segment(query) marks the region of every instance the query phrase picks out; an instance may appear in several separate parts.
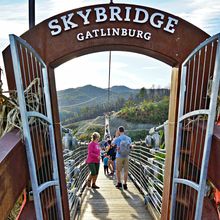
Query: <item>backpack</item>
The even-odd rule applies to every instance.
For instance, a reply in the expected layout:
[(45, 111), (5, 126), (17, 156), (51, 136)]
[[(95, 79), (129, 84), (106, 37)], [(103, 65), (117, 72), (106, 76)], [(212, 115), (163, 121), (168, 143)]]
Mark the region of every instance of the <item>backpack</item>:
[(127, 157), (129, 155), (130, 151), (130, 146), (131, 146), (130, 142), (128, 138), (124, 139), (126, 140), (121, 140), (119, 148), (119, 152), (122, 157)]

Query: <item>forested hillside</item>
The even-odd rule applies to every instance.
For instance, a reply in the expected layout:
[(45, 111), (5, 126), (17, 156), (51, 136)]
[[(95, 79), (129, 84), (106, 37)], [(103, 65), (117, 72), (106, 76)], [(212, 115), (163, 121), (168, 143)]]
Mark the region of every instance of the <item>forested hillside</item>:
[[(108, 93), (107, 89), (100, 88), (90, 85), (73, 89), (69, 89), (61, 91), (58, 91), (58, 100), (60, 113), (60, 117), (63, 125), (65, 125), (83, 120), (91, 119), (104, 114), (106, 112), (114, 111), (116, 112), (120, 111), (124, 107), (132, 107), (132, 105), (138, 105), (145, 100), (155, 102), (162, 100), (164, 96), (169, 96), (169, 89), (147, 89), (143, 88), (139, 90), (140, 89), (131, 89), (127, 87), (123, 86), (115, 86), (110, 89), (110, 102), (108, 102)], [(128, 117), (124, 110), (123, 117)], [(134, 111), (130, 109), (129, 112)]]
[(142, 88), (139, 90), (133, 90), (123, 86), (116, 86), (111, 88), (110, 102), (108, 102), (107, 94), (107, 90), (88, 85), (87, 86), (74, 89), (70, 89), (58, 92), (60, 108), (60, 113), (62, 121), (62, 125), (71, 129), (72, 129), (74, 135), (81, 141), (90, 141), (91, 132), (98, 131), (103, 138), (104, 132), (104, 113), (108, 113), (111, 112), (110, 121), (110, 127), (111, 133), (113, 136), (117, 128), (117, 127), (121, 125), (125, 126), (126, 132), (134, 140), (143, 140), (146, 136), (149, 129), (160, 124), (162, 124), (168, 119), (169, 95), (169, 89), (148, 89)]
[(163, 99), (157, 102), (146, 100), (143, 101), (139, 104), (138, 105), (133, 102), (127, 102), (124, 107), (120, 110), (119, 114), (119, 118), (120, 117), (130, 122), (143, 123), (147, 123), (160, 124), (168, 119), (168, 117), (169, 97), (165, 96)]

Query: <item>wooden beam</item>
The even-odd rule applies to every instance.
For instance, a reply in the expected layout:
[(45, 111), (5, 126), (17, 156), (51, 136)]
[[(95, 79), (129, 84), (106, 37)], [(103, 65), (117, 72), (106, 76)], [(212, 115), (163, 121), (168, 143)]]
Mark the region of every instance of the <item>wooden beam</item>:
[(178, 112), (178, 108), (179, 100), (178, 102), (179, 90), (180, 78), (179, 73), (179, 69), (177, 68), (173, 68), (172, 71), (171, 81), (170, 96), (169, 106), (168, 127), (168, 144), (166, 147), (166, 152), (164, 180), (162, 207), (161, 219), (165, 220), (170, 218), (169, 217), (169, 212), (170, 204), (172, 180), (173, 165), (173, 161), (175, 150), (175, 137), (177, 121)]
[(29, 176), (27, 161), (26, 157), (25, 148), (22, 142), (21, 143), (20, 133), (18, 130), (14, 130), (4, 136), (0, 141), (0, 199), (0, 207), (1, 219), (7, 219), (10, 212), (22, 192), (27, 185), (28, 184)]
[[(193, 137), (188, 139), (192, 142), (188, 145), (194, 147), (192, 148), (189, 156), (190, 156), (191, 163), (195, 166), (200, 170), (201, 168), (202, 161), (202, 157), (204, 146), (205, 137), (206, 131), (207, 121), (199, 121), (201, 122), (197, 122), (194, 126), (198, 129), (192, 129), (192, 133), (191, 131), (188, 135)], [(220, 167), (220, 156), (219, 158), (220, 152), (220, 126), (215, 125), (212, 138), (212, 142), (210, 154), (208, 170), (207, 179), (211, 181), (214, 186), (219, 190), (220, 190), (220, 172), (218, 172), (218, 168)], [(199, 141), (194, 138), (197, 134), (199, 138)], [(199, 149), (201, 150), (201, 156), (200, 153), (198, 149)]]
[(34, 202), (32, 201), (28, 201), (25, 205), (23, 210), (19, 218), (19, 220), (36, 220), (36, 216), (35, 211)]
[(212, 142), (212, 145), (210, 155), (208, 170), (208, 178), (214, 185), (219, 191), (220, 189), (220, 174), (219, 170), (220, 164), (220, 126), (215, 125), (214, 130)]
[(63, 208), (64, 218), (65, 220), (69, 220), (70, 218), (70, 214), (68, 202), (67, 190), (65, 174), (64, 165), (63, 153), (60, 126), (59, 112), (58, 108), (57, 95), (56, 89), (55, 78), (54, 69), (49, 66), (48, 67), (48, 74), (51, 100), (53, 118), (55, 137), (56, 147), (58, 164), (60, 183), (61, 189), (61, 193)]

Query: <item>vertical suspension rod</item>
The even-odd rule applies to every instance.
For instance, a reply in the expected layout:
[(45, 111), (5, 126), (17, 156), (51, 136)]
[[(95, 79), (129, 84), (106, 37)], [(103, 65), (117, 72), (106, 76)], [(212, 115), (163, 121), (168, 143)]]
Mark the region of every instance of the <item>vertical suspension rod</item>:
[(35, 0), (29, 0), (29, 29), (33, 28), (35, 25)]
[(111, 69), (111, 51), (109, 51), (109, 69), (108, 82), (108, 104), (110, 104), (110, 83)]

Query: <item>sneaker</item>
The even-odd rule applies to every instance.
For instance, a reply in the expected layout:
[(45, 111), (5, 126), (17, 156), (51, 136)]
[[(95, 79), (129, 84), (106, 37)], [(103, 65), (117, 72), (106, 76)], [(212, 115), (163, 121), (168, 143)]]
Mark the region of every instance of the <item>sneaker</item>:
[(93, 184), (91, 188), (95, 189), (99, 189), (101, 187), (96, 186), (98, 185)]
[(127, 184), (123, 184), (123, 189), (126, 190), (128, 189)]
[(121, 183), (117, 183), (117, 185), (115, 187), (119, 189), (120, 187), (121, 189), (122, 185)]

